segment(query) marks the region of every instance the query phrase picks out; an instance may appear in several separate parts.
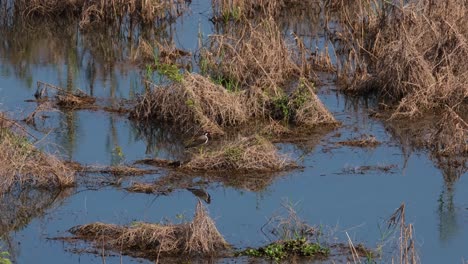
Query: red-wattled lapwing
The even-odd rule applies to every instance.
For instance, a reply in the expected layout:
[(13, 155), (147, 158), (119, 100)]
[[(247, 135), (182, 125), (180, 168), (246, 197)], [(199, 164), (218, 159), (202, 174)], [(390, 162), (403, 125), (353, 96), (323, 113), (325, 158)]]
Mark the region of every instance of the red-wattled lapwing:
[(208, 132), (204, 132), (204, 134), (192, 140), (185, 148), (189, 148), (201, 146), (207, 144), (209, 140), (210, 133)]
[(210, 195), (206, 190), (197, 188), (189, 188), (191, 187), (187, 188), (186, 189), (196, 196), (204, 201), (208, 204), (210, 204), (211, 200), (211, 196)]

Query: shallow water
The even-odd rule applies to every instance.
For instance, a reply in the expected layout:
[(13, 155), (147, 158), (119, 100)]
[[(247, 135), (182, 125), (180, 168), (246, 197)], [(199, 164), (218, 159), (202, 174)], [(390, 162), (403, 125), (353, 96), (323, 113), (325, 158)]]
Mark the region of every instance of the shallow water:
[[(280, 175), (270, 184), (255, 190), (236, 188), (227, 184), (213, 182), (206, 187), (212, 198), (209, 211), (227, 241), (236, 247), (259, 246), (269, 241), (260, 230), (268, 219), (280, 211), (282, 203), (289, 202), (295, 204), (299, 215), (310, 224), (324, 225), (327, 233), (345, 243), (345, 231), (355, 241), (374, 247), (382, 237), (379, 226), (402, 203), (406, 203), (406, 220), (415, 226), (417, 246), (422, 263), (460, 263), (468, 258), (468, 215), (468, 181), (465, 173), (453, 182), (445, 181), (444, 172), (438, 169), (423, 150), (408, 151), (386, 128), (381, 121), (370, 118), (366, 101), (347, 98), (335, 91), (336, 87), (330, 82), (319, 90), (320, 98), (343, 126), (325, 135), (300, 144), (278, 144), (282, 152), (302, 161), (304, 168)], [(140, 78), (142, 73), (123, 56), (116, 55), (118, 49), (127, 55), (131, 53), (131, 44), (114, 47), (115, 40), (102, 41), (103, 48), (95, 48), (90, 38), (75, 31), (63, 32), (58, 29), (57, 38), (39, 34), (20, 40), (14, 34), (5, 34), (0, 54), (0, 107), (18, 118), (24, 117), (35, 108), (34, 103), (24, 101), (33, 97), (37, 80), (63, 87), (78, 88), (100, 98), (115, 100), (122, 98), (131, 99), (145, 90)], [(118, 187), (90, 188), (80, 186), (61, 194), (46, 194), (21, 201), (25, 204), (45, 201), (23, 224), (11, 225), (2, 221), (0, 230), (6, 230), (1, 248), (9, 251), (15, 263), (103, 263), (99, 255), (73, 253), (74, 247), (47, 238), (68, 235), (67, 230), (76, 225), (99, 221), (108, 223), (127, 224), (135, 220), (157, 222), (166, 219), (178, 222), (181, 216), (191, 219), (197, 200), (193, 194), (185, 190), (177, 190), (166, 196), (129, 193)], [(123, 161), (129, 163), (145, 157), (176, 157), (178, 148), (178, 137), (169, 135), (153, 136), (144, 135), (127, 117), (96, 111), (77, 111), (65, 113), (54, 112), (38, 126), (36, 134), (53, 145), (47, 150), (60, 153), (64, 158), (87, 164), (113, 165)], [(197, 48), (197, 37), (199, 30), (206, 36), (214, 31), (210, 20), (210, 4), (204, 1), (193, 1), (189, 12), (172, 25), (173, 39), (179, 47), (195, 52)], [(384, 144), (372, 149), (337, 146), (333, 143), (362, 135), (371, 134)], [(357, 168), (364, 165), (397, 165), (390, 172), (372, 171), (358, 173)], [(162, 169), (158, 174), (127, 179), (127, 181), (151, 181), (167, 173)], [(307, 32), (307, 23), (285, 26)], [(118, 263), (121, 256), (106, 256), (106, 263)], [(123, 263), (148, 262), (144, 260), (123, 257)], [(7, 218), (12, 223), (21, 222), (23, 214)], [(115, 155), (119, 148), (124, 155)], [(60, 42), (66, 35), (70, 40)]]

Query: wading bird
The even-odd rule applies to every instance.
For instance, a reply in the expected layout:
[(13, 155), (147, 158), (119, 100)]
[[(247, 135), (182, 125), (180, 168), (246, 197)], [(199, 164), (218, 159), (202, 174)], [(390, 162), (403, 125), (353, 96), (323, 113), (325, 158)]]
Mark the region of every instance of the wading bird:
[(210, 133), (208, 132), (204, 132), (204, 134), (192, 140), (185, 148), (189, 148), (196, 147), (207, 144), (209, 140)]
[(208, 204), (210, 204), (211, 200), (211, 198), (210, 194), (203, 189), (191, 188), (186, 188), (187, 190), (191, 192), (196, 196), (204, 201)]

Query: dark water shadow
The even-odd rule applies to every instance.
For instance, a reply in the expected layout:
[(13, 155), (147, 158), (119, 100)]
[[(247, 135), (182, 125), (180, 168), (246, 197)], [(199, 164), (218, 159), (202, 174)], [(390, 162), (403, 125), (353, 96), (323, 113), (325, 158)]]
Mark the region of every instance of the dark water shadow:
[(22, 188), (16, 188), (0, 197), (0, 240), (6, 245), (2, 249), (7, 250), (10, 254), (13, 261), (17, 258), (16, 254), (18, 245), (11, 236), (11, 232), (16, 232), (20, 231), (28, 226), (32, 220), (42, 217), (47, 214), (47, 211), (62, 205), (65, 199), (73, 193), (73, 189), (57, 190), (34, 189)]

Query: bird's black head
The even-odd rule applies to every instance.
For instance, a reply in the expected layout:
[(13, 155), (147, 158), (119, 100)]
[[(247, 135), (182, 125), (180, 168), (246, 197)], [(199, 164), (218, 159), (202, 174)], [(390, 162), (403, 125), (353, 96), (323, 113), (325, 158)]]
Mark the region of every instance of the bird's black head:
[(205, 131), (204, 134), (205, 136), (209, 137), (211, 135), (209, 131)]

